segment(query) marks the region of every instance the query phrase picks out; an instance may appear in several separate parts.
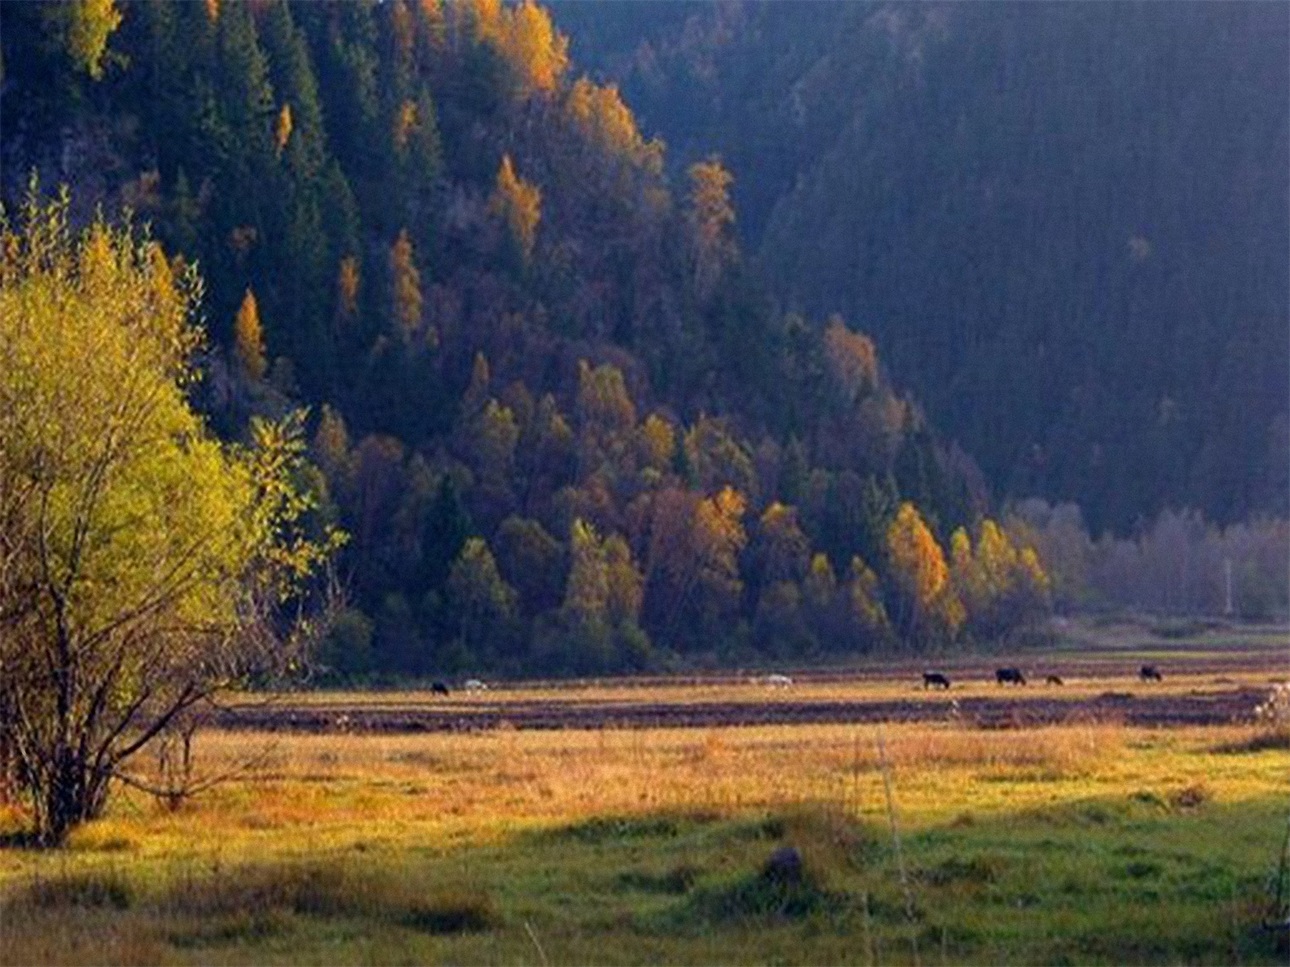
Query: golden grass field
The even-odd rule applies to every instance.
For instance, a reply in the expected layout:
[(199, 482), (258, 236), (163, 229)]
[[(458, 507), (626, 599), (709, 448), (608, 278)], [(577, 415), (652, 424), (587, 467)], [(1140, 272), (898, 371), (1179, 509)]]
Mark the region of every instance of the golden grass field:
[[(64, 851), (0, 850), (0, 963), (384, 963), (1285, 962), (1263, 925), (1290, 806), (1290, 743), (1262, 742), (1267, 729), (1253, 724), (1145, 729), (1106, 720), (988, 731), (950, 720), (912, 724), (524, 731), (512, 729), (419, 735), (200, 733), (196, 745), (199, 774), (230, 777), (174, 810), (140, 793), (122, 789), (103, 818), (76, 831)], [(919, 699), (922, 692), (904, 678), (809, 681), (781, 691), (743, 682), (528, 688), (452, 697), (453, 702), (562, 701), (742, 701)], [(761, 863), (779, 842), (798, 847), (816, 892), (767, 904), (754, 891)], [(423, 702), (422, 694), (311, 695), (315, 703)], [(1211, 670), (1170, 676), (1164, 687), (1183, 693), (1215, 686)], [(1275, 666), (1222, 674), (1226, 683), (1265, 684)], [(1095, 692), (1124, 686), (1123, 677), (1090, 678), (1066, 686)], [(21, 818), (11, 810), (0, 824), (16, 830)]]

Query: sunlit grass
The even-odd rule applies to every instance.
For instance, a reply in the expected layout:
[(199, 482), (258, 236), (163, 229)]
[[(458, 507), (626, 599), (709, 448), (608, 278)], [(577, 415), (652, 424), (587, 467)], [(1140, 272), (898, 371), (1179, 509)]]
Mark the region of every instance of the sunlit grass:
[[(122, 790), (103, 819), (77, 830), (61, 852), (0, 849), (0, 962), (435, 962), (535, 963), (888, 962), (923, 962), (1176, 962), (1181, 960), (1277, 962), (1271, 940), (1258, 928), (1290, 798), (1290, 750), (1260, 747), (1255, 726), (1147, 729), (1099, 720), (1035, 728), (981, 730), (948, 719), (932, 723), (575, 731), (491, 731), (413, 735), (201, 733), (196, 745), (199, 772), (217, 774), (250, 760), (255, 766), (173, 810), (142, 794)], [(768, 892), (757, 871), (781, 841), (799, 848), (811, 877), (787, 894)], [(793, 686), (854, 695), (917, 694), (902, 682)], [(765, 698), (766, 688), (742, 683), (713, 690)], [(585, 692), (612, 700), (628, 689), (600, 685)], [(679, 685), (635, 690), (661, 702)], [(894, 852), (893, 817), (905, 847)], [(20, 817), (10, 811), (0, 823), (14, 829)], [(889, 810), (883, 770), (894, 789)]]

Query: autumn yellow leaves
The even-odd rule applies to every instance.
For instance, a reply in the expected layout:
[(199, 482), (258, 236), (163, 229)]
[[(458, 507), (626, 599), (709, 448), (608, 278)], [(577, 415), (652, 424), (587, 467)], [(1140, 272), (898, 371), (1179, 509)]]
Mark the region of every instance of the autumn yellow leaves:
[[(97, 220), (81, 232), (70, 227), (67, 196), (47, 203), (34, 182), (15, 224), (0, 209), (0, 668), (0, 742), (17, 766), (18, 785), (31, 809), (34, 834), (43, 843), (58, 843), (73, 826), (101, 811), (111, 783), (126, 776), (130, 758), (202, 696), (289, 657), (290, 649), (277, 647), (265, 619), (338, 543), (302, 526), (313, 501), (297, 487), (303, 446), (298, 417), (280, 425), (253, 422), (248, 446), (225, 445), (215, 438), (187, 400), (204, 334), (193, 322), (201, 286), (193, 269), (169, 262), (155, 243)], [(254, 298), (248, 293), (238, 318), (238, 357), (248, 372), (263, 372), (264, 359)]]

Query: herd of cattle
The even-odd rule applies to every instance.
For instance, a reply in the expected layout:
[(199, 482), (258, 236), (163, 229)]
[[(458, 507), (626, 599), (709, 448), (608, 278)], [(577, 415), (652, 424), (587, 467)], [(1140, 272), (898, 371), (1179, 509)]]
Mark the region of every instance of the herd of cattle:
[[(1028, 683), (1022, 670), (1014, 666), (996, 668), (995, 675), (996, 683), (1000, 685), (1012, 684), (1024, 686)], [(938, 671), (924, 671), (923, 676), (923, 687), (949, 689), (952, 683), (948, 676)], [(1139, 670), (1138, 677), (1143, 682), (1153, 681), (1162, 683), (1163, 677), (1157, 666), (1144, 664)], [(1048, 674), (1045, 680), (1048, 685), (1062, 686), (1065, 681), (1057, 674)]]
[[(1013, 666), (996, 668), (995, 680), (998, 685), (1027, 685), (1027, 678), (1020, 668)], [(945, 673), (938, 671), (924, 671), (922, 675), (924, 689), (933, 688), (950, 689), (953, 683)], [(793, 679), (787, 675), (773, 674), (760, 678), (749, 678), (750, 684), (760, 684), (776, 687), (787, 687), (793, 685)], [(1137, 675), (1142, 682), (1163, 682), (1163, 676), (1155, 665), (1143, 664)], [(477, 679), (470, 679), (461, 684), (460, 689), (470, 692), (488, 690), (488, 685)], [(449, 687), (445, 682), (436, 680), (431, 687), (432, 694), (447, 696), (451, 693)], [(1064, 685), (1063, 677), (1055, 674), (1048, 674), (1045, 679), (1046, 684), (1054, 686)]]

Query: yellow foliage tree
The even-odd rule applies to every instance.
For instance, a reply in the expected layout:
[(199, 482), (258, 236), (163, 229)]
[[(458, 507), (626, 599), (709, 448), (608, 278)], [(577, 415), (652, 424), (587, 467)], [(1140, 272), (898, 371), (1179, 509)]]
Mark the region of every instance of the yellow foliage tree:
[(472, 423), (472, 444), (476, 468), (485, 481), (497, 487), (508, 487), (513, 468), (515, 452), (520, 432), (512, 410), (490, 398), (479, 415)]
[(340, 261), (337, 274), (337, 306), (339, 318), (347, 322), (356, 319), (358, 308), (358, 298), (361, 282), (360, 268), (357, 258), (353, 256), (345, 256)]
[(541, 218), (541, 193), (539, 188), (517, 176), (510, 156), (505, 154), (499, 168), (494, 191), (489, 202), (489, 212), (500, 217), (507, 225), (525, 263), (530, 259), (535, 244), (537, 228)]
[(74, 62), (94, 80), (102, 78), (108, 38), (122, 23), (122, 15), (116, 7), (115, 0), (73, 0), (68, 9), (70, 19), (67, 36), (68, 51)]
[(636, 420), (636, 411), (621, 371), (615, 366), (609, 363), (593, 367), (585, 360), (580, 360), (578, 366), (577, 416), (584, 425), (590, 424), (605, 432), (626, 435), (634, 427)]
[(603, 472), (613, 475), (631, 473), (636, 412), (620, 370), (611, 364), (593, 366), (580, 359), (578, 369), (578, 388), (576, 408), (579, 430), (578, 456), (584, 474)]
[(582, 519), (575, 519), (570, 532), (570, 569), (563, 606), (564, 612), (583, 624), (601, 623), (608, 619), (609, 579), (601, 541), (593, 526)]
[(257, 301), (252, 290), (248, 287), (235, 318), (234, 331), (234, 349), (236, 358), (243, 372), (254, 382), (262, 379), (267, 369), (267, 364), (262, 330)]
[(636, 564), (627, 541), (620, 534), (614, 533), (604, 540), (603, 549), (607, 583), (607, 608), (610, 621), (619, 626), (638, 623), (643, 601), (644, 587), (642, 575)]
[(837, 579), (827, 555), (819, 552), (812, 556), (808, 571), (803, 581), (803, 587), (808, 604), (819, 612), (829, 608), (833, 601), (837, 591)]
[(46, 205), (34, 189), (15, 229), (0, 211), (0, 623), (0, 735), (16, 751), (23, 792), (40, 842), (55, 845), (77, 824), (101, 813), (113, 780), (134, 779), (128, 763), (197, 703), (256, 674), (282, 673), (301, 656), (297, 648), (274, 637), (269, 615), (323, 559), (339, 538), (307, 539), (302, 524), (312, 502), (295, 488), (301, 469), (300, 419), (279, 426), (254, 422), (249, 448), (228, 447), (213, 438), (186, 398), (204, 336), (195, 323), (200, 282), (190, 270), (177, 280), (156, 247), (99, 221), (80, 234), (69, 228), (66, 197)]
[(699, 561), (699, 579), (712, 588), (736, 594), (743, 588), (739, 576), (738, 557), (748, 540), (742, 521), (747, 508), (746, 497), (728, 485), (712, 496), (700, 501), (695, 509), (693, 523), (693, 538)]
[(974, 634), (984, 637), (995, 637), (1012, 627), (1046, 612), (1049, 606), (1050, 582), (1033, 547), (1018, 548), (1006, 531), (993, 520), (986, 518), (981, 522), (975, 550), (966, 532), (961, 528), (953, 534), (951, 564), (954, 584), (965, 607)]
[(750, 551), (758, 581), (765, 583), (784, 580), (795, 581), (801, 579), (806, 570), (810, 553), (809, 541), (800, 526), (795, 508), (774, 501), (763, 512), (758, 523), (757, 532)]
[(401, 155), (406, 152), (411, 136), (418, 123), (418, 113), (416, 103), (409, 99), (404, 99), (396, 110), (393, 124), (392, 139), (396, 152)]
[(689, 218), (695, 241), (696, 279), (703, 290), (709, 288), (733, 254), (734, 248), (728, 234), (735, 221), (735, 211), (728, 193), (734, 178), (715, 155), (706, 160), (693, 164), (688, 171), (691, 186), (689, 200)]
[(686, 457), (699, 487), (709, 490), (725, 485), (732, 486), (745, 493), (755, 493), (757, 474), (750, 455), (724, 419), (701, 416), (685, 435), (683, 443)]
[(858, 556), (853, 556), (850, 566), (846, 594), (848, 616), (866, 642), (882, 642), (889, 637), (891, 630), (887, 612), (882, 600), (880, 582), (874, 571)]
[(496, 47), (501, 43), (503, 28), (503, 7), (502, 0), (459, 0), (447, 5), (449, 24), (458, 41), (465, 36), (477, 43), (486, 43)]
[(676, 450), (676, 433), (671, 423), (659, 414), (651, 414), (642, 423), (639, 430), (639, 458), (642, 465), (661, 474), (669, 469)]
[(521, 92), (525, 95), (554, 92), (568, 65), (568, 39), (555, 28), (549, 13), (532, 0), (524, 0), (512, 8), (503, 8), (500, 34), (498, 44), (500, 51), (517, 75)]
[(835, 380), (842, 389), (848, 400), (853, 400), (863, 392), (874, 387), (878, 378), (877, 354), (872, 340), (863, 334), (852, 332), (838, 315), (834, 315), (830, 319), (824, 333), (825, 357)]
[(416, 266), (413, 247), (408, 232), (403, 229), (391, 248), (389, 258), (391, 276), (393, 313), (401, 334), (407, 339), (413, 335), (422, 324), (423, 300), (419, 271)]
[(622, 159), (656, 174), (662, 173), (663, 145), (657, 139), (646, 141), (640, 133), (631, 110), (623, 101), (616, 85), (599, 86), (584, 76), (579, 78), (572, 86), (566, 98), (566, 110), (575, 125), (589, 141), (607, 155)]
[(331, 479), (346, 485), (353, 472), (353, 462), (349, 434), (343, 417), (328, 404), (323, 404), (311, 446), (311, 453), (317, 465)]
[(912, 640), (955, 636), (963, 621), (963, 608), (949, 580), (949, 571), (941, 547), (913, 504), (905, 501), (887, 531), (887, 549), (891, 572), (905, 602), (905, 611), (902, 629)]
[(274, 140), (277, 153), (281, 155), (289, 142), (293, 129), (293, 119), (290, 104), (284, 103), (277, 116), (274, 129)]

